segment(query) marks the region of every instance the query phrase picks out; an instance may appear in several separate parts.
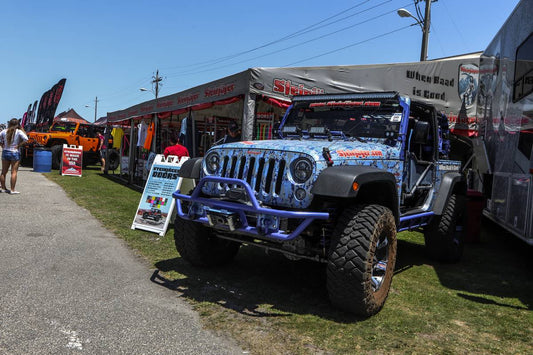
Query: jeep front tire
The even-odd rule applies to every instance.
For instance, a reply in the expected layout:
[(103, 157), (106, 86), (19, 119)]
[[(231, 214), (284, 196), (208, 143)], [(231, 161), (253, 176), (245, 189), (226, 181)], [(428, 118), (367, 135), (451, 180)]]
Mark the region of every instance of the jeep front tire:
[(343, 310), (366, 317), (370, 316), (378, 312), (383, 306), (388, 295), (393, 275), (396, 256), (396, 229), (395, 220), (390, 209), (380, 205), (361, 205), (347, 208), (340, 217), (332, 237), (327, 266), (327, 286), (329, 297), (333, 305)]
[(63, 149), (62, 145), (55, 145), (51, 147), (52, 159), (52, 168), (56, 170), (60, 169), (62, 157), (62, 149)]
[(233, 260), (240, 247), (240, 243), (224, 239), (217, 237), (214, 229), (206, 227), (201, 223), (191, 221), (179, 218), (175, 218), (174, 236), (176, 249), (185, 260), (195, 266), (216, 266), (226, 264)]

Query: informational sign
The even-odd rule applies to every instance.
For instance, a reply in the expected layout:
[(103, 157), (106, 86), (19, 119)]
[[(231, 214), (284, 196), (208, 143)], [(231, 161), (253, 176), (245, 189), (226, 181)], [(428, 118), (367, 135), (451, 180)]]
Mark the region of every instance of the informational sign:
[(63, 146), (61, 164), (61, 171), (60, 169), (62, 175), (75, 176), (82, 177), (82, 166), (83, 150), (82, 146), (69, 145), (65, 144)]
[(156, 156), (156, 153), (152, 152), (150, 152), (147, 159), (144, 164), (143, 171), (143, 180), (147, 180), (147, 178), (151, 169), (151, 167), (153, 163)]
[(164, 236), (171, 218), (175, 202), (172, 197), (172, 193), (181, 187), (183, 179), (179, 177), (179, 171), (182, 164), (189, 158), (183, 156), (179, 162), (177, 157), (173, 156), (166, 158), (162, 154), (158, 154), (153, 161), (137, 211), (132, 224), (131, 229), (141, 229), (157, 233), (161, 236)]
[(120, 171), (121, 175), (128, 174), (129, 172), (129, 156), (121, 156), (120, 161)]

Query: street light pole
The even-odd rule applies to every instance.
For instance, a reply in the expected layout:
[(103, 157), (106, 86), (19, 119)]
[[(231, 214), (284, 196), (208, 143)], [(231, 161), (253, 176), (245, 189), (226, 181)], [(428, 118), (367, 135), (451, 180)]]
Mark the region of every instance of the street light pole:
[[(159, 94), (159, 89), (160, 83), (163, 79), (159, 76), (159, 71), (157, 68), (156, 75), (152, 77), (152, 85), (153, 89), (149, 90), (145, 88), (141, 88), (138, 90), (143, 91), (152, 91), (153, 94), (154, 92), (155, 98), (155, 106), (156, 104), (155, 111), (156, 111), (158, 110), (157, 105)], [(152, 142), (151, 150), (155, 152), (157, 148), (157, 142), (159, 126), (158, 117), (156, 112), (154, 114), (154, 136)]]
[[(95, 97), (94, 114), (94, 122), (98, 121), (97, 120), (97, 107), (98, 101), (99, 101), (97, 97)], [(90, 105), (85, 105), (85, 107), (90, 107)]]
[[(437, 0), (424, 0), (426, 4), (424, 17), (422, 17), (417, 7), (417, 17), (413, 16), (408, 10), (402, 8), (397, 10), (398, 15), (401, 17), (410, 17), (416, 20), (416, 24), (418, 24), (422, 31), (422, 41), (421, 48), (420, 61), (426, 61), (427, 57), (428, 45), (430, 28), (431, 18), (431, 3)], [(418, 2), (423, 0), (415, 0), (415, 7), (418, 6)]]
[(94, 118), (94, 122), (98, 121), (97, 120), (97, 108), (98, 100), (96, 96), (95, 99), (95, 109)]
[(423, 23), (423, 31), (422, 29), (423, 34), (422, 39), (421, 52), (420, 61), (424, 61), (427, 60), (428, 41), (429, 39), (430, 21), (430, 16), (431, 6), (432, 0), (425, 0), (426, 4), (425, 9), (425, 13)]

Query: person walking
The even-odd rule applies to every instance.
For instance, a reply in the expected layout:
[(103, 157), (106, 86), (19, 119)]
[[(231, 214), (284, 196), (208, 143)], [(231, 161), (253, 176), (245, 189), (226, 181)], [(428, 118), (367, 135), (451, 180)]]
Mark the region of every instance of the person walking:
[[(20, 121), (14, 117), (8, 123), (8, 127), (0, 132), (0, 144), (2, 147), (2, 169), (0, 177), (1, 192), (13, 194), (19, 194), (19, 192), (15, 189), (17, 180), (17, 175), (21, 157), (20, 148), (28, 142), (28, 137), (20, 125)], [(11, 189), (9, 191), (6, 186), (6, 176), (10, 166), (11, 168), (10, 185)]]
[(102, 174), (105, 170), (105, 168), (106, 160), (105, 162), (107, 148), (107, 144), (106, 144), (104, 135), (103, 135), (101, 130), (99, 130), (98, 133), (99, 144), (99, 148), (98, 148), (100, 156), (101, 164), (101, 170)]

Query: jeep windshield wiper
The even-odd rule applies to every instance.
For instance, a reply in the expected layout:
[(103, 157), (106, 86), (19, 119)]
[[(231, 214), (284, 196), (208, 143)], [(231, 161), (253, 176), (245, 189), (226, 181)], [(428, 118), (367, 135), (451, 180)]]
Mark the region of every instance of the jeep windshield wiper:
[(366, 143), (368, 142), (364, 139), (358, 136), (353, 136), (355, 137), (349, 137), (349, 138), (358, 140), (358, 141), (362, 143)]

